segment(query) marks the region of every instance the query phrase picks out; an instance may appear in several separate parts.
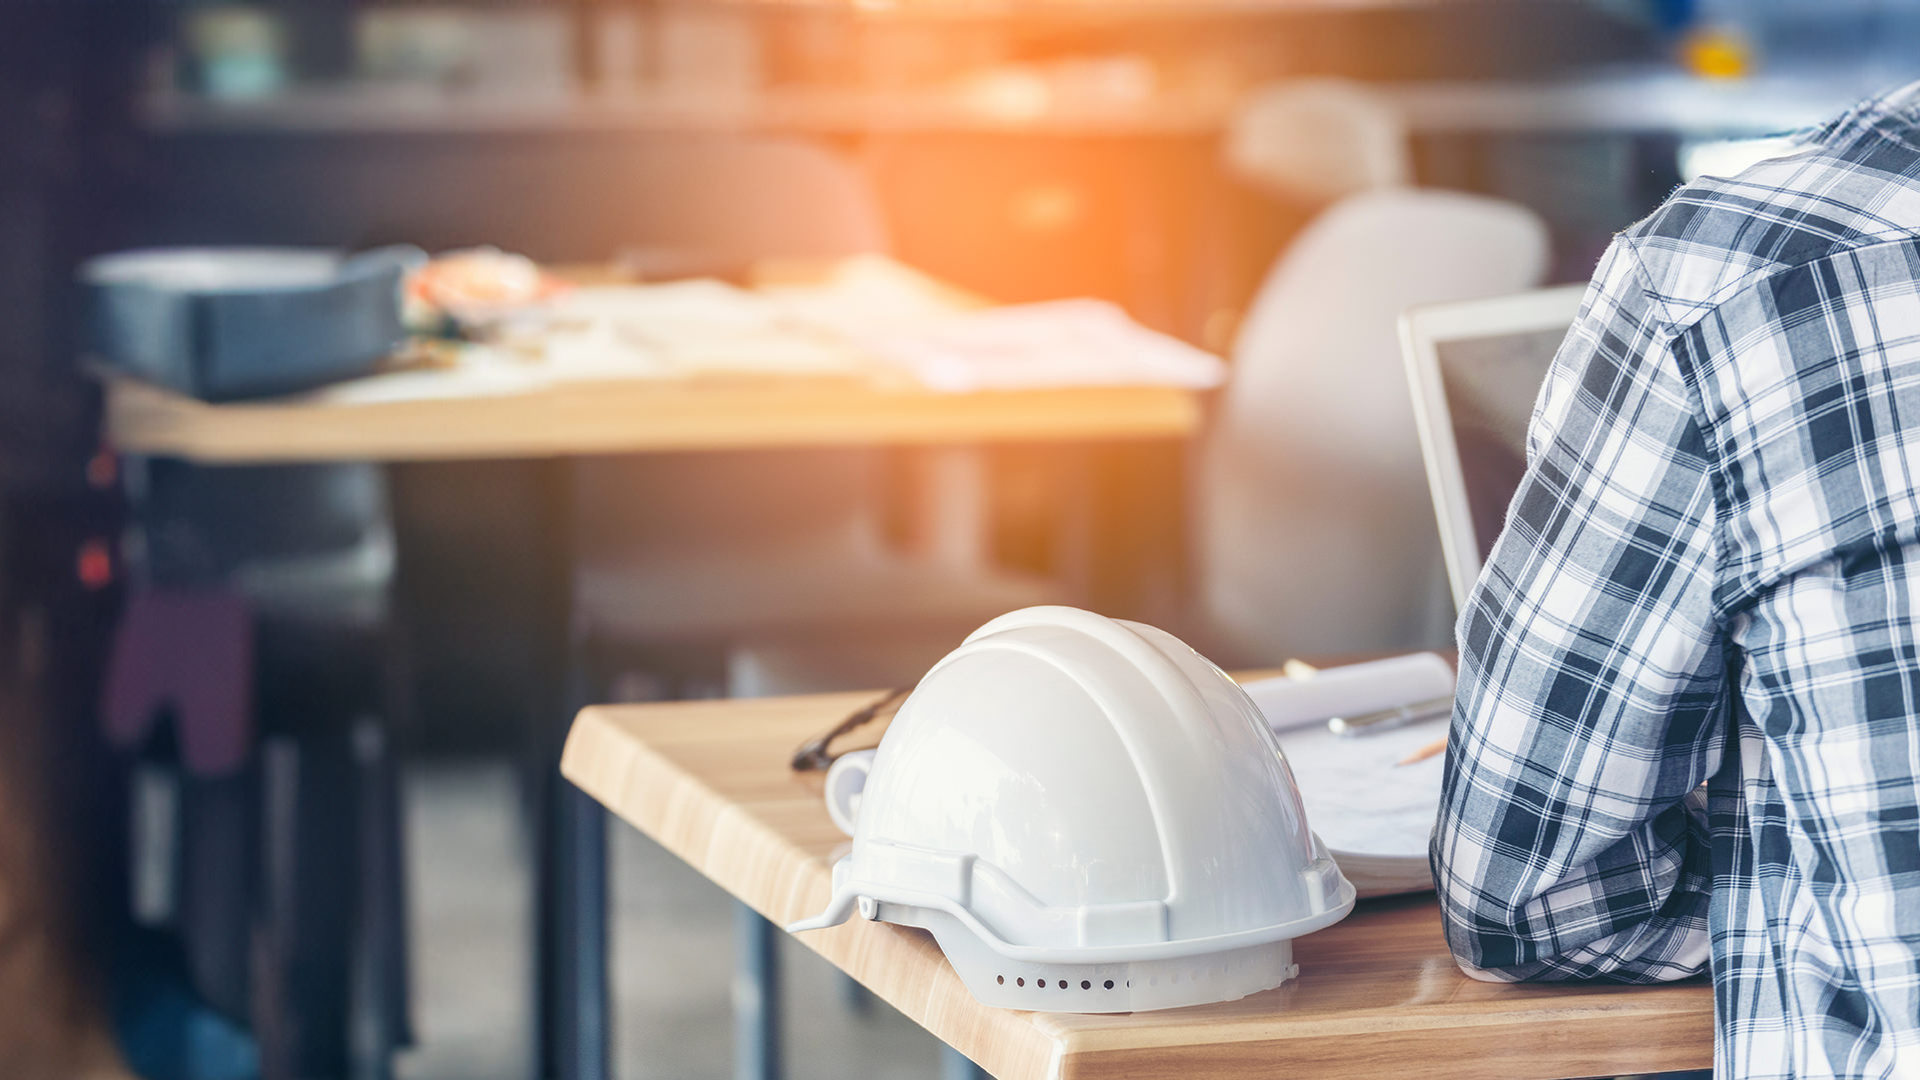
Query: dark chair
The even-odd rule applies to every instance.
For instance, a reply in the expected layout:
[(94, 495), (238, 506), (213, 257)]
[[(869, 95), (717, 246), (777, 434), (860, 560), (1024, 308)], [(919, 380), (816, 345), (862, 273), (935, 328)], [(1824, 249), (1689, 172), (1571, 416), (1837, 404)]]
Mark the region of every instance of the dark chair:
[[(194, 740), (233, 740), (245, 753), (216, 755), (221, 764), (180, 770), (181, 811), (172, 845), (178, 881), (170, 905), (199, 991), (218, 1009), (255, 1022), (265, 1077), (344, 1075), (373, 1080), (389, 1075), (391, 1053), (408, 1038), (399, 808), (390, 734), (407, 711), (405, 651), (389, 602), (394, 558), (382, 475), (369, 466), (197, 467), (174, 461), (131, 462), (127, 470), (132, 516), (130, 622), (117, 645), (108, 712), (150, 709), (173, 718), (172, 742), (188, 761), (212, 761)], [(163, 671), (129, 683), (143, 651), (222, 647), (230, 656), (188, 656), (198, 680), (235, 679), (240, 698), (198, 698)], [(252, 630), (247, 643), (216, 635), (195, 642), (192, 611), (243, 610)], [(220, 715), (219, 701), (251, 699), (251, 716)], [(157, 620), (136, 615), (161, 596), (175, 601)], [(167, 611), (189, 613), (180, 625), (168, 626)]]

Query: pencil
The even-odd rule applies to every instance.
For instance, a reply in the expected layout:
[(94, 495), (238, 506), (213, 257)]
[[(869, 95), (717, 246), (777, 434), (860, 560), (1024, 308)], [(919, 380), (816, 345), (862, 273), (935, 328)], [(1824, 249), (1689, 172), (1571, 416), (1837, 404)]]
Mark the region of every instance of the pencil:
[(1444, 752), (1447, 744), (1447, 738), (1443, 737), (1421, 747), (1396, 763), (1396, 767), (1411, 765), (1428, 759)]

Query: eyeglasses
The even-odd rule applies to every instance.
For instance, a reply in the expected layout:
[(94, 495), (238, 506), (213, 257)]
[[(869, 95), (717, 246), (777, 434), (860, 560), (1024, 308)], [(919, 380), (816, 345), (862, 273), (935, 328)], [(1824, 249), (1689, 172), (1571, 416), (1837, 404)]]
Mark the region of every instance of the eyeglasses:
[(829, 751), (832, 742), (885, 714), (890, 717), (897, 708), (897, 704), (910, 692), (905, 688), (891, 690), (875, 701), (850, 714), (827, 732), (806, 741), (796, 750), (791, 760), (791, 768), (796, 771), (822, 771), (828, 769), (838, 755)]

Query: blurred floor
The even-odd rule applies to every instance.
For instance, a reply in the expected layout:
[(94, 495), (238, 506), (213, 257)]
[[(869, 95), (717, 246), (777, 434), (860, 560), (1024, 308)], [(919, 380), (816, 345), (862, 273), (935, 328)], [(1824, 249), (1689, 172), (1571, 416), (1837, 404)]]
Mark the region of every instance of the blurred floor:
[[(518, 823), (519, 803), (513, 772), (507, 764), (461, 762), (412, 768), (405, 781), (418, 1045), (399, 1060), (400, 1080), (524, 1080), (527, 1048), (528, 925), (527, 858)], [(616, 1005), (615, 1050), (619, 1080), (724, 1078), (731, 1076), (729, 984), (732, 958), (732, 903), (713, 885), (639, 833), (618, 824), (612, 831)], [(864, 1018), (847, 1007), (838, 974), (797, 942), (782, 940), (788, 1076), (796, 1080), (917, 1080), (939, 1075), (938, 1044), (918, 1027), (877, 1000)]]

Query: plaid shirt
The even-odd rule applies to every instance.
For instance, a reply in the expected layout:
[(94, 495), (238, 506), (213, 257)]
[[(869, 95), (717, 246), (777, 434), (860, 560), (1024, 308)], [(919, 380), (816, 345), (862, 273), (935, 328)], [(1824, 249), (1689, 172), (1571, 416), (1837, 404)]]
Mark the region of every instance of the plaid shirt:
[(1662, 981), (1713, 970), (1719, 1076), (1804, 1078), (1920, 1076), (1920, 82), (1809, 131), (1792, 155), (1688, 186), (1611, 246), (1541, 390), (1528, 440), (1528, 467), (1503, 531), (1457, 625), (1462, 669), (1432, 858), (1450, 945), (1468, 974), (1491, 979)]

